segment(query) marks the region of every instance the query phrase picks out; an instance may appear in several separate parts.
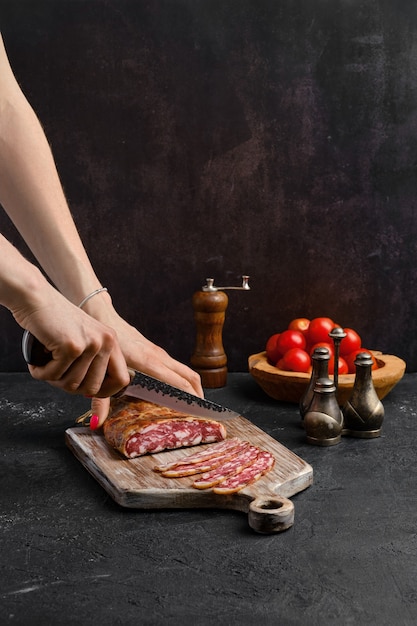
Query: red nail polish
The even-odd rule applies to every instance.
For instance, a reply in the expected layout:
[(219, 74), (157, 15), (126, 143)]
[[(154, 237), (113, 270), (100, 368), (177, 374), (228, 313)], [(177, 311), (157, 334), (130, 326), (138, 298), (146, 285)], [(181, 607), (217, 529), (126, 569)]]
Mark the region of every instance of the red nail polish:
[(98, 415), (95, 414), (91, 416), (90, 421), (90, 429), (93, 430), (97, 429), (99, 421), (99, 419)]

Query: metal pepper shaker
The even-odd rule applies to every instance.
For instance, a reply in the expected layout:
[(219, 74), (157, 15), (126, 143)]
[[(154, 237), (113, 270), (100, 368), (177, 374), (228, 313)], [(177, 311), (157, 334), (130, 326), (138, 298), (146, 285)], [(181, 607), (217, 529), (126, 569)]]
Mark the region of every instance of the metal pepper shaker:
[(356, 374), (351, 396), (342, 409), (344, 417), (344, 427), (343, 434), (355, 437), (364, 438), (373, 438), (379, 436), (384, 417), (384, 407), (375, 390), (372, 379), (372, 367), (373, 361), (370, 355), (366, 351), (358, 354), (355, 360)]
[(315, 383), (313, 399), (304, 417), (304, 426), (306, 433), (308, 443), (323, 446), (330, 446), (340, 443), (343, 426), (343, 415), (336, 398), (336, 388), (333, 381), (328, 378), (319, 378)]
[(317, 347), (312, 354), (312, 371), (309, 383), (303, 395), (300, 400), (299, 407), (301, 418), (303, 420), (306, 412), (309, 408), (313, 398), (316, 381), (320, 378), (328, 378), (328, 366), (330, 358), (330, 352), (328, 348), (324, 347)]

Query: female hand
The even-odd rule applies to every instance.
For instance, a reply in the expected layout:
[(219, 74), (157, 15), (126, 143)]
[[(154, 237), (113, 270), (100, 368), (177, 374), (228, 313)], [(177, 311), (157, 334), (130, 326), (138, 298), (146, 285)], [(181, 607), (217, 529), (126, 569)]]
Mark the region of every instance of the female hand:
[[(85, 308), (90, 314), (115, 330), (120, 348), (128, 367), (138, 370), (199, 397), (204, 397), (200, 377), (194, 370), (174, 359), (163, 349), (147, 339), (135, 328), (127, 323), (124, 319), (120, 317), (111, 304), (111, 298), (107, 292), (96, 296), (88, 302)], [(90, 425), (97, 427), (103, 423), (108, 414), (109, 406), (109, 399), (93, 398), (92, 403), (92, 413), (96, 416)]]
[(48, 297), (43, 296), (42, 304), (29, 312), (21, 310), (14, 312), (16, 319), (38, 339), (52, 355), (52, 359), (44, 366), (29, 366), (29, 371), (35, 379), (47, 381), (52, 385), (69, 393), (89, 396), (106, 397), (114, 394), (129, 383), (129, 376), (125, 360), (117, 340), (115, 331), (96, 320), (71, 303), (53, 288), (48, 288)]
[[(52, 360), (45, 367), (29, 367), (33, 378), (44, 380), (66, 391), (100, 398), (112, 395), (129, 383), (127, 365), (200, 396), (203, 392), (198, 375), (189, 368), (174, 360), (163, 350), (150, 342), (120, 318), (112, 306), (110, 297), (105, 293), (94, 295), (81, 310), (75, 305), (98, 288), (99, 282), (82, 243), (67, 203), (48, 142), (41, 125), (14, 76), (0, 34), (0, 109), (2, 113), (0, 128), (0, 201), (41, 266), (59, 292), (0, 235), (0, 303), (8, 308), (22, 327), (29, 330), (52, 354)], [(109, 400), (97, 401), (97, 421), (100, 425), (107, 415)]]
[(24, 301), (23, 305), (13, 310), (13, 314), (20, 325), (32, 333), (52, 355), (52, 359), (44, 366), (29, 366), (30, 373), (36, 379), (45, 381), (69, 393), (92, 397), (92, 414), (91, 427), (96, 428), (102, 425), (109, 412), (110, 397), (130, 383), (128, 367), (139, 370), (199, 397), (204, 397), (199, 375), (189, 367), (170, 357), (166, 351), (151, 342), (119, 316), (111, 304), (111, 297), (106, 293), (101, 293), (88, 302), (85, 311), (74, 305), (45, 281), (36, 291), (36, 296)]

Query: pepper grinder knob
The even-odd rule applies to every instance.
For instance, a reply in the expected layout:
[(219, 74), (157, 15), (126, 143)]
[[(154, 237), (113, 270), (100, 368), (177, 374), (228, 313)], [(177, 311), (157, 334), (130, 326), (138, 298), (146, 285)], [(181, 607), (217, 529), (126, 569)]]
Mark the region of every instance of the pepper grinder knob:
[(193, 295), (192, 303), (197, 331), (195, 348), (191, 360), (191, 365), (200, 375), (203, 388), (214, 388), (225, 387), (227, 380), (227, 357), (224, 350), (222, 335), (226, 310), (228, 306), (228, 297), (224, 290), (249, 290), (248, 276), (242, 276), (242, 286), (220, 287), (214, 286), (214, 278), (207, 278), (204, 286)]

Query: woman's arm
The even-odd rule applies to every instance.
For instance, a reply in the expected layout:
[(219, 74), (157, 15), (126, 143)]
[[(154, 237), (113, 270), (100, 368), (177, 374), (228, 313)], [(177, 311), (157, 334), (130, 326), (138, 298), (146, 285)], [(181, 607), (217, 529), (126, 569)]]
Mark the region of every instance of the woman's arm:
[(4, 237), (0, 234), (0, 303), (9, 309), (20, 326), (31, 331), (46, 347), (52, 354), (52, 360), (43, 368), (31, 367), (31, 372), (35, 377), (47, 380), (56, 386), (69, 392), (92, 396), (96, 395), (104, 397), (115, 393), (129, 381), (125, 360), (118, 343), (115, 332), (110, 328), (105, 326), (71, 303), (51, 285), (37, 268), (26, 260)]
[(100, 287), (100, 283), (93, 270), (79, 236), (68, 207), (62, 188), (51, 151), (39, 121), (16, 81), (8, 61), (2, 40), (0, 39), (0, 201), (46, 273), (61, 292), (75, 304), (79, 303), (85, 295)]
[[(45, 298), (44, 305), (37, 303), (37, 310), (42, 309), (42, 315), (32, 313), (33, 303), (23, 305), (24, 315), (12, 311), (18, 323), (32, 331), (31, 324), (36, 321), (39, 334), (33, 333), (49, 348), (53, 345), (54, 362), (42, 368), (29, 368), (34, 377), (58, 384), (68, 390), (69, 381), (62, 382), (64, 362), (58, 366), (60, 334), (52, 338), (52, 329), (46, 332), (48, 308), (50, 317), (55, 316), (51, 304), (59, 308), (62, 304), (62, 293), (72, 304), (71, 313), (78, 324), (85, 326), (85, 318), (94, 318), (102, 324), (96, 324), (95, 330), (105, 335), (110, 329), (118, 339), (110, 350), (107, 366), (112, 369), (115, 380), (126, 379), (126, 365), (141, 370), (178, 387), (202, 396), (203, 392), (198, 374), (186, 366), (171, 358), (165, 351), (148, 340), (119, 316), (113, 307), (110, 295), (104, 291), (88, 301), (81, 312), (77, 307), (84, 297), (101, 286), (88, 258), (70, 213), (60, 182), (52, 154), (41, 125), (15, 79), (0, 36), (0, 201), (40, 264), (61, 294), (48, 285), (39, 291), (39, 296)], [(108, 402), (103, 401), (93, 404), (101, 424), (106, 415)], [(79, 377), (83, 371), (86, 379), (79, 388), (85, 389), (91, 376), (86, 364), (87, 360), (77, 373)], [(125, 361), (123, 373), (120, 363), (120, 352), (124, 357)], [(53, 323), (53, 333), (62, 331)], [(107, 387), (101, 387), (98, 395), (102, 396)], [(85, 333), (93, 332), (92, 328), (85, 328)], [(3, 275), (0, 265), (0, 281)], [(47, 336), (48, 343), (41, 340)], [(70, 316), (67, 310), (66, 323)], [(98, 371), (102, 371), (102, 361)], [(97, 381), (98, 372), (93, 377)]]

